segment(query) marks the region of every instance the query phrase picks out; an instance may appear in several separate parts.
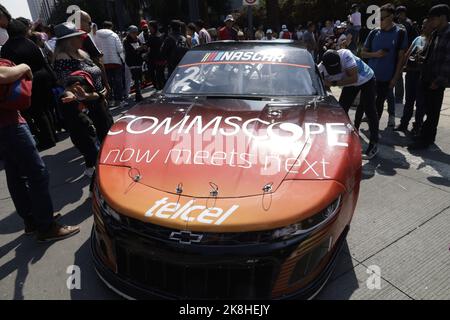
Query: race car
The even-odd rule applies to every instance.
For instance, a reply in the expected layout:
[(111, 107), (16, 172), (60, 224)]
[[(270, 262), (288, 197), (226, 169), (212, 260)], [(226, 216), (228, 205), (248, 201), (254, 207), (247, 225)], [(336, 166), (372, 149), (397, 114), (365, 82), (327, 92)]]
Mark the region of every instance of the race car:
[(310, 53), (291, 41), (231, 42), (205, 44), (189, 51), (172, 74), (160, 96), (154, 101), (142, 102), (118, 119), (110, 131), (101, 149), (93, 189), (94, 224), (91, 245), (97, 273), (107, 286), (124, 297), (132, 299), (309, 299), (315, 297), (329, 279), (347, 235), (359, 195), (361, 175), (361, 148), (359, 136), (346, 113), (326, 90)]

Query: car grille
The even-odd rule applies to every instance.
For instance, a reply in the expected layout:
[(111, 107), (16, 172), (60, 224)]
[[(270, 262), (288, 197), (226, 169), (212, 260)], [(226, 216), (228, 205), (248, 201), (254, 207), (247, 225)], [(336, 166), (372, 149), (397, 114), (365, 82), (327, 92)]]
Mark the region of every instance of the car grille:
[(269, 299), (273, 288), (277, 271), (276, 262), (271, 260), (247, 261), (238, 262), (234, 260), (222, 264), (218, 263), (206, 263), (202, 262), (186, 264), (180, 262), (164, 261), (159, 254), (151, 256), (143, 252), (137, 252), (130, 250), (126, 244), (117, 240), (116, 249), (118, 273), (129, 281), (147, 289), (155, 294), (170, 298), (181, 299)]
[[(273, 242), (272, 236), (274, 231), (263, 231), (261, 232), (224, 233), (201, 233), (203, 239), (195, 245), (200, 245), (215, 246), (213, 245), (222, 246), (243, 245), (243, 244), (247, 245), (268, 243)], [(140, 221), (129, 217), (121, 216), (122, 227), (134, 233), (155, 239), (169, 240), (173, 232), (179, 232), (180, 230), (172, 229)]]

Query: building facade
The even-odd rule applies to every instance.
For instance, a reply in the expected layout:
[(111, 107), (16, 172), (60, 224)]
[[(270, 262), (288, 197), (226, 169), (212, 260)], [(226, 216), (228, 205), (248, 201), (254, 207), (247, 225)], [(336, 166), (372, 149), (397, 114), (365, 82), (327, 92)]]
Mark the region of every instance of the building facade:
[(47, 23), (50, 18), (51, 15), (57, 4), (57, 0), (28, 0), (28, 3), (32, 18), (33, 21), (42, 21), (43, 23)]

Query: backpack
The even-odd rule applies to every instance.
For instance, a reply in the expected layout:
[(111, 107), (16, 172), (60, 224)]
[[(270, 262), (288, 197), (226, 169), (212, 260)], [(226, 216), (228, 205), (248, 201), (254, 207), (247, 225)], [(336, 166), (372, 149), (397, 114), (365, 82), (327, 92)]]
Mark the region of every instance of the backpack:
[(183, 36), (179, 36), (178, 38), (172, 35), (168, 36), (175, 42), (175, 49), (172, 55), (171, 59), (174, 65), (176, 65), (181, 61), (184, 56), (189, 50), (189, 49), (186, 38)]
[[(0, 85), (0, 109), (14, 111), (19, 110), (19, 111), (27, 109), (31, 106), (32, 84), (32, 80), (25, 79), (23, 76), (22, 78), (10, 84), (6, 84)], [(0, 59), (0, 66), (5, 67), (13, 67), (16, 65), (14, 63), (8, 60), (4, 59)]]
[(282, 39), (291, 39), (291, 33), (289, 32), (283, 32), (283, 36)]

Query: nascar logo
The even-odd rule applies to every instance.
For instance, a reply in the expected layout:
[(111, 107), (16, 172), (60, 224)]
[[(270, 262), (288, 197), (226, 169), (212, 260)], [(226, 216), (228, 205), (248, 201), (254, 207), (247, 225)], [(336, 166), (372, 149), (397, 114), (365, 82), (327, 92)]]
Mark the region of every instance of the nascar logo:
[(210, 52), (204, 55), (201, 61), (203, 63), (213, 62), (232, 61), (241, 61), (264, 62), (277, 62), (282, 63), (284, 58), (285, 58), (285, 54), (278, 51), (274, 51), (270, 50), (271, 51), (252, 52), (254, 51), (222, 51)]

